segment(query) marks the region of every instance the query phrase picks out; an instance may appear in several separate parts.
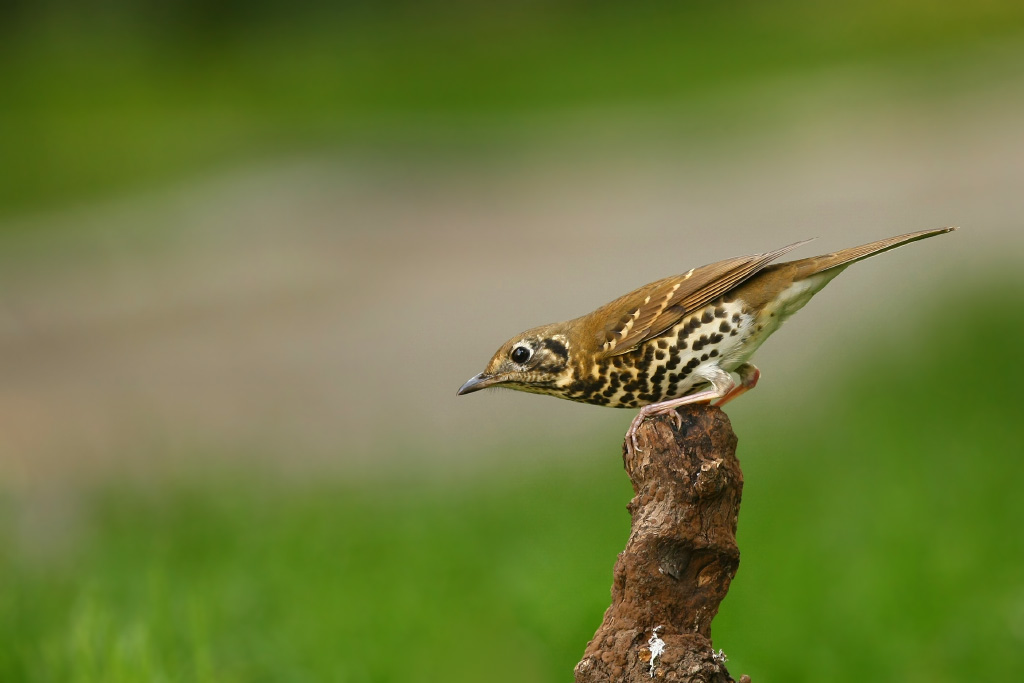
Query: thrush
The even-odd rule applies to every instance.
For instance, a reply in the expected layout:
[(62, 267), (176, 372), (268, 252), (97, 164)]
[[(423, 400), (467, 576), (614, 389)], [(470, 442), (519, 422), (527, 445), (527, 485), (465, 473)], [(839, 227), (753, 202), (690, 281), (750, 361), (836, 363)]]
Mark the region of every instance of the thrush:
[(626, 434), (626, 447), (639, 450), (635, 433), (645, 418), (666, 413), (679, 420), (676, 408), (685, 404), (714, 401), (720, 407), (756, 386), (761, 373), (749, 360), (762, 343), (830, 281), (851, 264), (905, 244), (955, 230), (949, 227), (901, 235), (828, 254), (772, 265), (775, 260), (807, 242), (802, 241), (769, 252), (724, 260), (650, 283), (576, 319), (535, 328), (512, 337), (497, 350), (483, 372), (471, 378), (458, 391), (458, 396), (490, 387), (502, 387), (617, 408), (641, 408)]

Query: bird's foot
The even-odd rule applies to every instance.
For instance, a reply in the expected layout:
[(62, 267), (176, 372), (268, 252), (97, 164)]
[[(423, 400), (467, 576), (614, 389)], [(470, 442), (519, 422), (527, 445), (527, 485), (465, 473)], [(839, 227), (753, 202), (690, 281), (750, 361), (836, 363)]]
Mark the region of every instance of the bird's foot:
[(630, 426), (625, 435), (625, 442), (628, 455), (633, 456), (642, 451), (637, 440), (637, 430), (647, 416), (642, 409), (632, 421)]
[(643, 406), (633, 420), (625, 436), (627, 451), (630, 455), (643, 452), (637, 440), (637, 431), (646, 418), (665, 414), (671, 418), (677, 430), (682, 427), (682, 418), (677, 411), (678, 407), (691, 404), (709, 402), (722, 396), (721, 392), (715, 389), (710, 389), (679, 398)]

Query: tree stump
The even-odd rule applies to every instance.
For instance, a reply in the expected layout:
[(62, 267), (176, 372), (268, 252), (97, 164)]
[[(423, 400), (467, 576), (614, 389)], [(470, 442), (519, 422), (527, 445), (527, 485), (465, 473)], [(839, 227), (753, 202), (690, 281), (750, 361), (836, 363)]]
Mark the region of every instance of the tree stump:
[[(613, 569), (612, 603), (574, 672), (576, 683), (663, 681), (714, 683), (733, 683), (722, 655), (712, 649), (710, 626), (738, 568), (739, 552), (735, 538), (743, 475), (735, 455), (737, 440), (727, 416), (718, 408), (707, 405), (682, 406), (678, 428), (670, 415), (647, 419), (637, 432), (641, 451), (632, 455), (623, 447), (624, 465), (636, 494), (628, 506), (632, 519), (631, 534)], [(739, 683), (751, 680), (743, 675)]]

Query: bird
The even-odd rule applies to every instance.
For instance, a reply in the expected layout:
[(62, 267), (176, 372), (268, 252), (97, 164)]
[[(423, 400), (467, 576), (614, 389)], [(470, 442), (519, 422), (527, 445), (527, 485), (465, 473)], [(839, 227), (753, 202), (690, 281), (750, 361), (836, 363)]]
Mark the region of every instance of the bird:
[(640, 409), (625, 436), (626, 451), (640, 451), (636, 432), (644, 420), (655, 415), (668, 415), (679, 424), (677, 408), (686, 404), (711, 402), (720, 407), (755, 387), (762, 373), (749, 360), (762, 343), (818, 292), (851, 264), (907, 244), (958, 229), (947, 227), (904, 234), (818, 256), (774, 264), (777, 259), (812, 240), (804, 240), (768, 252), (726, 259), (647, 284), (576, 319), (537, 327), (518, 334), (501, 345), (483, 371), (462, 384), (456, 395), (464, 395), (494, 386), (616, 408)]

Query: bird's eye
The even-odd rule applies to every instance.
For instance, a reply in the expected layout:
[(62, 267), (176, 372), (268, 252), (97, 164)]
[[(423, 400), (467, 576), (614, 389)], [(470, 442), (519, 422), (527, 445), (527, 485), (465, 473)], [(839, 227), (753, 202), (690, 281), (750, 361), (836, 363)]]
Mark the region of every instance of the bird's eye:
[(518, 364), (524, 364), (532, 357), (532, 350), (525, 346), (518, 346), (511, 352), (511, 356), (512, 361)]

